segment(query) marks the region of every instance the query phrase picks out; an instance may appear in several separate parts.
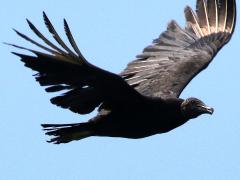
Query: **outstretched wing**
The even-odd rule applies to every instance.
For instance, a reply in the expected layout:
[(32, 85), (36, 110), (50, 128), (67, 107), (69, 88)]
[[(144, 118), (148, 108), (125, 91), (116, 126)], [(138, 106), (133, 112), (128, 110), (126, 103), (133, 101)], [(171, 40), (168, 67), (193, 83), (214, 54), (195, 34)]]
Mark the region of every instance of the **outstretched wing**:
[(29, 25), (32, 30), (40, 39), (44, 41), (47, 46), (42, 45), (23, 34), (15, 30), (18, 35), (46, 51), (48, 53), (44, 53), (12, 44), (12, 46), (30, 51), (36, 55), (32, 56), (17, 53), (13, 53), (20, 56), (26, 67), (38, 72), (35, 76), (37, 81), (39, 82), (41, 86), (46, 86), (46, 92), (52, 92), (65, 91), (62, 95), (52, 98), (51, 101), (55, 105), (70, 109), (71, 111), (83, 114), (90, 113), (101, 104), (104, 104), (104, 107), (112, 109), (133, 102), (137, 103), (142, 97), (142, 95), (124, 81), (121, 76), (112, 73), (99, 68), (91, 64), (83, 57), (74, 40), (66, 21), (64, 19), (64, 28), (69, 41), (74, 51), (73, 51), (64, 43), (55, 30), (45, 13), (43, 13), (45, 23), (49, 31), (53, 36), (53, 37), (61, 47), (58, 47), (48, 40), (31, 22), (27, 20)]
[(197, 0), (196, 14), (189, 6), (185, 8), (186, 26), (184, 30), (174, 21), (170, 22), (166, 31), (161, 34), (160, 37), (153, 41), (153, 44), (145, 48), (142, 54), (137, 56), (138, 59), (129, 63), (126, 69), (121, 74), (124, 79), (133, 87), (142, 94), (149, 96), (158, 96), (163, 98), (174, 97), (178, 97), (189, 82), (200, 72), (207, 67), (219, 50), (229, 41), (234, 30), (236, 15), (236, 4), (235, 0)]

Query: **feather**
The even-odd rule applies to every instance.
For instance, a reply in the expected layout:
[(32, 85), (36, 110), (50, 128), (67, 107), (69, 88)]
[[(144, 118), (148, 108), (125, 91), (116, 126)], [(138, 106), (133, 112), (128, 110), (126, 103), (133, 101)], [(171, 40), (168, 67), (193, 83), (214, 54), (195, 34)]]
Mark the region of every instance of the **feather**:
[(42, 34), (27, 18), (27, 22), (31, 30), (41, 39), (48, 45), (52, 48), (56, 50), (57, 51), (62, 54), (66, 54), (66, 53), (52, 43), (44, 36)]
[(188, 6), (187, 6), (184, 11), (185, 15), (185, 18), (187, 23), (187, 27), (188, 29), (192, 29), (193, 32), (200, 38), (200, 37), (204, 36), (204, 35), (201, 29), (197, 19), (196, 15), (192, 9)]
[(207, 3), (207, 7), (208, 19), (210, 26), (210, 31), (212, 32), (216, 32), (214, 33), (218, 32), (218, 9), (217, 0), (208, 0)]
[(210, 34), (211, 32), (210, 33), (210, 28), (208, 18), (208, 16), (206, 2), (205, 0), (197, 0), (196, 11), (198, 17), (198, 21), (201, 29), (202, 29), (204, 35)]
[(227, 15), (226, 28), (226, 32), (232, 33), (233, 29), (235, 25), (236, 8), (235, 4), (235, 0), (227, 0), (228, 4), (227, 2)]
[(73, 37), (69, 27), (66, 20), (64, 18), (64, 28), (68, 39), (73, 48), (80, 57), (84, 57), (83, 56), (80, 51)]
[(43, 16), (45, 24), (49, 31), (53, 36), (54, 38), (59, 44), (60, 45), (70, 54), (73, 56), (76, 56), (74, 52), (72, 52), (62, 40), (54, 28), (52, 24), (45, 13), (46, 12), (43, 12)]
[(219, 31), (225, 31), (227, 18), (227, 11), (228, 7), (227, 4), (227, 0), (219, 0), (219, 8), (218, 15), (219, 13), (218, 18), (218, 27)]
[(13, 29), (18, 35), (27, 41), (28, 41), (37, 46), (53, 54), (59, 54), (59, 53), (42, 45), (33, 40), (27, 36), (21, 33), (15, 29)]

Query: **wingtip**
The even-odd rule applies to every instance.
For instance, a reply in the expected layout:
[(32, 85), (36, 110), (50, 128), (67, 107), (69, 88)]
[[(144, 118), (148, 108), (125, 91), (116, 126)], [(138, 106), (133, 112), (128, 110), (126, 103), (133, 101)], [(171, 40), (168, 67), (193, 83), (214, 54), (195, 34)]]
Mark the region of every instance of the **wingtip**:
[(19, 56), (19, 53), (13, 52), (14, 51), (10, 52), (15, 55)]
[(188, 4), (186, 7), (185, 5), (184, 12), (185, 12), (191, 9), (191, 8)]
[(8, 45), (9, 47), (10, 43), (5, 42), (1, 42), (5, 45)]
[(14, 28), (12, 28), (13, 31), (18, 34), (19, 32)]
[(28, 19), (26, 19), (28, 25), (32, 31), (36, 34), (37, 34), (36, 31), (36, 29), (32, 22)]
[(176, 29), (176, 28), (178, 25), (176, 21), (175, 20), (171, 20), (168, 24), (167, 26), (167, 30), (172, 30)]
[(49, 23), (49, 20), (45, 12), (45, 11), (42, 12), (43, 16), (43, 19), (46, 25)]
[(26, 20), (29, 26), (32, 24), (30, 20), (26, 18)]
[(23, 38), (26, 37), (26, 36), (17, 30), (13, 28), (13, 31), (19, 36)]
[(41, 124), (41, 127), (45, 129), (44, 130), (47, 128), (52, 127), (52, 125), (50, 124)]
[(64, 17), (63, 22), (64, 20), (64, 24), (67, 24), (67, 21)]
[(46, 15), (45, 11), (42, 11), (43, 16), (47, 16)]
[(13, 52), (10, 52), (14, 55), (15, 55), (21, 58), (23, 57), (23, 55), (19, 53), (11, 51)]
[(65, 31), (69, 28), (68, 24), (65, 18), (64, 17), (63, 22)]

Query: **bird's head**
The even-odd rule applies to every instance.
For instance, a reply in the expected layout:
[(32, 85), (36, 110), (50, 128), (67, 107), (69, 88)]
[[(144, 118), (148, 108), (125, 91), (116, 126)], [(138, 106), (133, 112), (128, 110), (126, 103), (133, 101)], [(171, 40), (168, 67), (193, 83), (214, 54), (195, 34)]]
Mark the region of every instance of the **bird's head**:
[(214, 109), (210, 107), (205, 104), (200, 100), (196, 98), (191, 97), (183, 101), (181, 105), (181, 110), (183, 114), (183, 116), (189, 119), (195, 118), (202, 114), (213, 114), (214, 110)]

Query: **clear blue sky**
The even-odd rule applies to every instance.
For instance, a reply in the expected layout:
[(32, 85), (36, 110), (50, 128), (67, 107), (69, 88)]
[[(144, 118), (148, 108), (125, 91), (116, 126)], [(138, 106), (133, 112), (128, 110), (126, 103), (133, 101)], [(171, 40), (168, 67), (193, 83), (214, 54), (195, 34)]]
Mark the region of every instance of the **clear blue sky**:
[[(185, 98), (191, 96), (197, 97), (215, 108), (214, 116), (205, 115), (189, 122), (183, 126), (168, 133), (139, 140), (132, 140), (116, 138), (90, 138), (64, 145), (54, 145), (44, 142), (47, 138), (40, 127), (40, 123), (67, 123), (87, 120), (91, 116), (80, 116), (69, 111), (56, 107), (49, 102), (50, 95), (45, 92), (35, 81), (32, 76), (33, 72), (23, 66), (18, 57), (9, 53), (15, 49), (1, 44), (0, 79), (1, 84), (0, 95), (0, 137), (1, 141), (0, 156), (0, 179), (9, 180), (125, 180), (157, 180), (161, 179), (168, 180), (240, 180), (240, 121), (239, 117), (240, 109), (240, 85), (239, 80), (240, 74), (239, 47), (240, 41), (239, 22), (231, 42), (217, 55), (214, 61), (205, 71), (195, 78), (185, 90), (181, 97)], [(152, 0), (130, 0), (112, 1), (108, 0), (68, 1), (58, 1), (44, 0), (40, 1), (24, 0), (19, 1), (10, 0), (2, 2), (0, 8), (1, 30), (0, 42), (11, 42), (29, 47), (34, 47), (16, 36), (11, 28), (15, 28), (31, 36), (36, 37), (30, 31), (24, 19), (29, 18), (44, 34), (48, 34), (42, 19), (42, 10), (46, 11), (59, 33), (63, 35), (63, 25), (62, 18), (66, 18), (79, 45), (87, 59), (97, 65), (117, 73), (121, 71), (129, 61), (134, 59), (136, 55), (165, 29), (168, 22), (173, 19), (184, 25), (183, 9), (187, 4), (195, 7), (195, 0), (170, 0), (166, 1)]]

